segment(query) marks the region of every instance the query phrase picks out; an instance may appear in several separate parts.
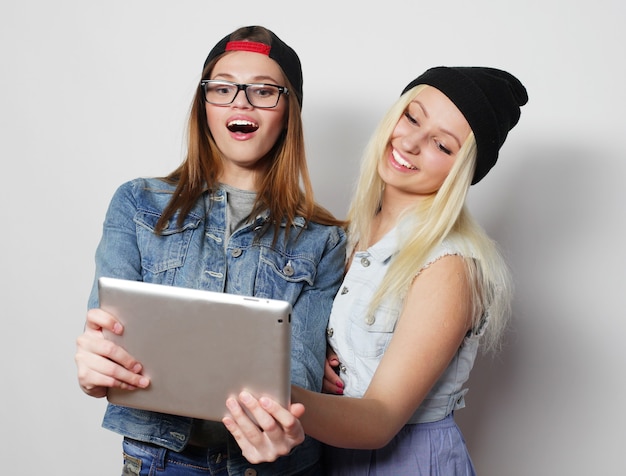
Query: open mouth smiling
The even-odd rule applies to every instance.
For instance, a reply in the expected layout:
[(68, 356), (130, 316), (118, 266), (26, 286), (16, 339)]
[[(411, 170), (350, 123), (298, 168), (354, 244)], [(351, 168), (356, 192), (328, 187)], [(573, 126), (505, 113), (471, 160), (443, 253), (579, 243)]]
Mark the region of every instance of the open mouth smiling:
[(237, 133), (250, 133), (254, 132), (259, 128), (258, 124), (250, 121), (242, 120), (233, 120), (228, 123), (227, 127), (230, 132)]
[(393, 151), (392, 149), (392, 155), (395, 161), (400, 165), (410, 170), (416, 170), (419, 169), (415, 166), (406, 161), (405, 159), (401, 157), (399, 153), (394, 149)]

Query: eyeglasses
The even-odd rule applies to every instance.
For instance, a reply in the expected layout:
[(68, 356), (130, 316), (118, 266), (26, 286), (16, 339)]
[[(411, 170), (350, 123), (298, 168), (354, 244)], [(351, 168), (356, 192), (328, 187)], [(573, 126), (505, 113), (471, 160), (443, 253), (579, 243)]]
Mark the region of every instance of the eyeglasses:
[(250, 84), (243, 84), (219, 80), (202, 80), (200, 85), (204, 88), (206, 102), (216, 105), (227, 105), (232, 103), (235, 99), (240, 90), (243, 90), (250, 105), (259, 108), (272, 108), (276, 107), (282, 93), (286, 95), (289, 93), (288, 88), (271, 84), (264, 84), (260, 83)]

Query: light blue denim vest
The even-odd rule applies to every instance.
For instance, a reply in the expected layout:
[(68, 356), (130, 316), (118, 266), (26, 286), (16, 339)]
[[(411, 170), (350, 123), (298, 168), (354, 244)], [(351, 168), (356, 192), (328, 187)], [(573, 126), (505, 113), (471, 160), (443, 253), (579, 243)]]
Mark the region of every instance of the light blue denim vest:
[[(160, 236), (154, 233), (155, 226), (175, 188), (159, 179), (136, 179), (120, 186), (111, 200), (104, 224), (102, 237), (96, 252), (96, 274), (88, 304), (89, 308), (98, 307), (97, 277), (105, 276), (288, 301), (292, 306), (292, 383), (305, 388), (320, 391), (322, 381), (326, 347), (325, 332), (333, 298), (341, 282), (344, 268), (346, 236), (342, 228), (309, 223), (298, 217), (290, 226), (288, 240), (284, 234), (285, 222), (273, 245), (274, 233), (272, 229), (259, 238), (256, 233), (265, 222), (267, 214), (260, 216), (252, 223), (234, 231), (226, 244), (224, 240), (227, 220), (225, 191), (205, 192), (179, 226), (175, 215)], [(117, 406), (108, 404), (102, 426), (131, 438), (156, 444), (177, 451), (183, 449), (189, 439), (192, 419)]]
[[(356, 252), (334, 303), (329, 321), (328, 340), (341, 362), (340, 375), (345, 385), (344, 395), (359, 398), (363, 396), (391, 340), (402, 309), (400, 301), (388, 299), (384, 301), (373, 316), (368, 315), (367, 309), (387, 270), (392, 257), (397, 250), (397, 235), (399, 228), (394, 228), (378, 242), (366, 250)], [(485, 329), (468, 333), (459, 349), (442, 375), (407, 423), (423, 423), (441, 420), (453, 411), (465, 405), (464, 397), (467, 391), (464, 385), (468, 379), (477, 353), (480, 336)], [(463, 255), (456, 237), (447, 240), (433, 251), (427, 260), (425, 267), (445, 255)]]

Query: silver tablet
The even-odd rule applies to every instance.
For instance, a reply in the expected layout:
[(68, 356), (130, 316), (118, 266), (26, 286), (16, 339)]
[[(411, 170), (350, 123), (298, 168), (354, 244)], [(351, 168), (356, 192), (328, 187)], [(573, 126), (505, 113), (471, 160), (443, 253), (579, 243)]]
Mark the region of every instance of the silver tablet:
[(123, 336), (106, 333), (106, 337), (122, 346), (144, 366), (144, 374), (152, 380), (148, 388), (129, 391), (116, 388), (110, 388), (107, 397), (110, 403), (171, 414), (219, 421), (227, 412), (225, 402), (228, 396), (236, 395), (245, 388), (257, 397), (266, 395), (288, 407), (290, 400), (291, 305), (285, 301), (265, 299), (103, 277), (98, 281), (100, 307), (118, 318), (125, 328)]

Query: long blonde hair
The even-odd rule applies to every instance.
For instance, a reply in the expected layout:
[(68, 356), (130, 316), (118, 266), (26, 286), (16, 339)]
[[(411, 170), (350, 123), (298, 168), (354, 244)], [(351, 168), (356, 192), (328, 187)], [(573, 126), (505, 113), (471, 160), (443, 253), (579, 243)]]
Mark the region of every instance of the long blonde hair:
[[(374, 312), (383, 301), (389, 298), (404, 300), (409, 287), (426, 262), (432, 251), (446, 239), (454, 239), (465, 259), (472, 300), (472, 327), (474, 332), (485, 332), (485, 348), (495, 348), (505, 327), (510, 313), (512, 285), (509, 269), (496, 244), (473, 218), (465, 205), (467, 194), (474, 173), (476, 154), (476, 142), (472, 132), (460, 149), (451, 171), (438, 191), (404, 211), (399, 221), (402, 231), (399, 235), (398, 251), (393, 257), (383, 281), (371, 301), (369, 312)], [(408, 106), (425, 86), (419, 85), (400, 97), (383, 118), (365, 150), (360, 173), (353, 199), (348, 214), (349, 257), (358, 245), (365, 248), (371, 246), (370, 235), (374, 218), (381, 208), (385, 184), (378, 173), (378, 166), (387, 149), (389, 140), (394, 128)]]

